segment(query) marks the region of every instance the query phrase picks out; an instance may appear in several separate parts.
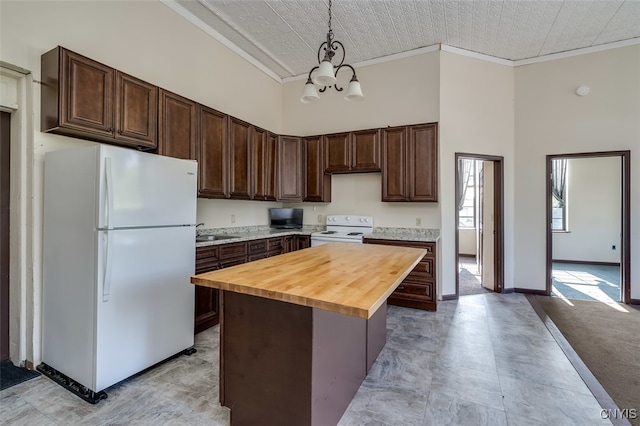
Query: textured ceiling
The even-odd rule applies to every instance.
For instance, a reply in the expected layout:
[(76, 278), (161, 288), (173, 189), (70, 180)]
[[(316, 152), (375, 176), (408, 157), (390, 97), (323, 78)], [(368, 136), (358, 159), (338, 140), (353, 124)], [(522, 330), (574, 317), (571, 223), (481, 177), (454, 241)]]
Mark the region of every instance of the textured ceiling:
[[(346, 51), (346, 62), (351, 64), (434, 45), (439, 43), (507, 60), (521, 60), (640, 37), (640, 0), (548, 0), (488, 0), (333, 0), (332, 27), (336, 39), (344, 44)], [(210, 27), (282, 78), (305, 74), (316, 62), (318, 46), (326, 37), (328, 26), (328, 0), (165, 0), (177, 11), (199, 24)]]

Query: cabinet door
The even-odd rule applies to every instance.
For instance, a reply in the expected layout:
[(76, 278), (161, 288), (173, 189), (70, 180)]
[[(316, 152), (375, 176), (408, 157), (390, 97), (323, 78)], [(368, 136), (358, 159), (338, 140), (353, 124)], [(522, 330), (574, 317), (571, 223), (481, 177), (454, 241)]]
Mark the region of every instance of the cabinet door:
[(438, 200), (437, 183), (438, 170), (437, 166), (438, 162), (437, 141), (437, 128), (436, 124), (427, 124), (425, 125), (410, 126), (408, 129), (409, 134), (408, 141), (409, 145), (408, 158), (409, 198), (412, 201), (427, 202), (434, 202)]
[(382, 129), (382, 155), (383, 159), (382, 182), (382, 201), (408, 201), (408, 195), (406, 167), (407, 161), (407, 133), (405, 127), (395, 127)]
[(72, 129), (89, 132), (108, 137), (113, 137), (114, 133), (113, 102), (115, 70), (97, 62), (65, 49), (61, 49), (62, 61), (62, 74), (60, 78), (61, 96), (60, 125)]
[(237, 119), (231, 116), (229, 119), (229, 168), (229, 197), (235, 199), (250, 199), (251, 172), (250, 131), (250, 124)]
[(311, 247), (310, 246), (310, 236), (302, 235), (296, 235), (294, 239), (295, 241), (295, 250), (300, 250)]
[(283, 243), (283, 253), (288, 253), (292, 251), (294, 251), (294, 245), (293, 243), (294, 237), (290, 235), (289, 236), (285, 236), (284, 235), (282, 245)]
[(198, 108), (199, 121), (198, 144), (197, 158), (199, 171), (199, 196), (211, 198), (228, 198), (229, 193), (228, 188), (228, 116), (215, 110), (200, 105)]
[(116, 125), (115, 138), (126, 143), (147, 148), (155, 149), (157, 145), (157, 121), (158, 87), (121, 72), (116, 71), (115, 121)]
[(324, 145), (324, 141), (322, 136), (316, 136), (312, 137), (307, 137), (302, 140), (305, 147), (305, 177), (305, 197), (302, 201), (331, 202), (331, 176), (325, 173), (325, 167), (324, 160), (325, 156)]
[(265, 194), (264, 199), (268, 201), (276, 201), (277, 197), (277, 160), (278, 136), (272, 133), (268, 133), (266, 138), (265, 161), (264, 166)]
[(254, 200), (270, 200), (275, 201), (275, 189), (274, 185), (275, 175), (275, 139), (269, 137), (269, 133), (265, 130), (257, 127), (253, 127), (251, 133), (251, 174), (253, 177), (251, 195)]
[(379, 136), (380, 132), (378, 129), (373, 129), (354, 132), (351, 133), (351, 172), (376, 172), (381, 171), (380, 158), (380, 140)]
[(304, 148), (300, 137), (280, 136), (278, 143), (278, 200), (283, 201), (302, 201), (303, 195), (303, 174), (302, 172)]
[[(195, 286), (195, 314), (194, 333), (198, 333), (219, 323), (219, 290), (200, 286)], [(221, 268), (218, 256), (218, 246), (208, 246), (206, 247), (200, 247), (196, 248), (196, 260), (195, 273), (200, 274)]]
[(345, 173), (350, 171), (351, 165), (349, 139), (349, 133), (342, 133), (338, 134), (324, 135), (326, 170), (327, 173)]
[(197, 104), (193, 101), (160, 88), (159, 95), (159, 122), (158, 145), (158, 153), (161, 155), (184, 159), (196, 159), (197, 115)]

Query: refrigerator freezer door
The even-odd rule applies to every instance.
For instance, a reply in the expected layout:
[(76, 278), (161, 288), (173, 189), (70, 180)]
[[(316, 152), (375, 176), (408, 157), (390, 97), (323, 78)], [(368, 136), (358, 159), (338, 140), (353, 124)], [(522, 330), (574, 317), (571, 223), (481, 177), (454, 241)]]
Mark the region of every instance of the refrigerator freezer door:
[(97, 168), (99, 177), (98, 206), (98, 229), (130, 228), (195, 224), (196, 218), (197, 176), (197, 162), (188, 160), (183, 160), (116, 147), (103, 145), (96, 147), (99, 151)]
[(194, 287), (189, 281), (195, 267), (195, 227), (169, 227), (161, 228), (97, 231), (98, 248), (96, 310), (96, 363), (94, 391), (100, 391), (193, 345), (194, 339)]

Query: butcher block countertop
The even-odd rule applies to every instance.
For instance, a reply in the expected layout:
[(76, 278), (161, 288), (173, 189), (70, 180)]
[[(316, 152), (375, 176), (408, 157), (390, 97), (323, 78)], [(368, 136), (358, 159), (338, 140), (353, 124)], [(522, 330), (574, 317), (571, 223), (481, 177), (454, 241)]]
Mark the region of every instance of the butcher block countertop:
[(190, 278), (193, 284), (266, 298), (368, 319), (373, 315), (395, 289), (419, 262), (426, 253), (423, 249), (377, 245), (338, 243), (332, 243), (288, 253), (197, 275)]

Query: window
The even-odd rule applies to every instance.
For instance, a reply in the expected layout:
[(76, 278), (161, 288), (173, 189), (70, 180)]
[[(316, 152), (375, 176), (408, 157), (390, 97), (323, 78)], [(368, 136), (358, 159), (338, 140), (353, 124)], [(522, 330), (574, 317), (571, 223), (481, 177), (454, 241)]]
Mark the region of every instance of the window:
[(567, 187), (566, 183), (567, 169), (567, 159), (552, 159), (552, 172), (551, 176), (552, 184), (552, 192), (551, 196), (552, 206), (552, 220), (551, 227), (552, 231), (560, 232), (567, 231), (566, 209), (567, 199)]
[(461, 170), (459, 178), (462, 184), (461, 189), (462, 189), (461, 196), (463, 197), (461, 205), (459, 209), (459, 222), (458, 226), (461, 228), (476, 228), (476, 165), (477, 161), (472, 159), (461, 159), (459, 166)]
[(562, 205), (556, 198), (552, 196), (552, 231), (556, 231), (561, 232), (567, 230), (566, 225), (566, 206), (563, 202)]

